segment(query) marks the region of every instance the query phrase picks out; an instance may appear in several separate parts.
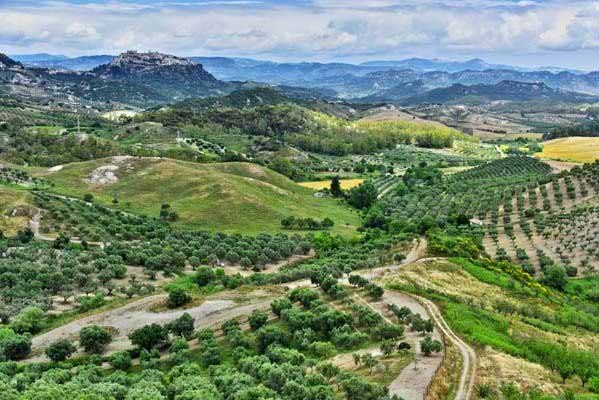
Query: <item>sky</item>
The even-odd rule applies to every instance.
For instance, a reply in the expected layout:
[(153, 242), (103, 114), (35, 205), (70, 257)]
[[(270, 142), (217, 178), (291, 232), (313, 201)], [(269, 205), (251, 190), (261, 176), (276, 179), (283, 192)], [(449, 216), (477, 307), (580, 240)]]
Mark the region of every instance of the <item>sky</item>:
[(524, 66), (556, 66), (599, 71), (599, 1), (579, 0), (272, 0), (0, 0), (0, 52), (11, 54), (51, 53), (71, 56), (101, 54), (115, 54), (129, 49), (141, 51), (153, 50), (183, 56), (233, 56), (284, 61), (359, 62), (371, 60), (388, 60), (416, 57), (461, 60), (477, 57), (493, 63), (505, 63)]

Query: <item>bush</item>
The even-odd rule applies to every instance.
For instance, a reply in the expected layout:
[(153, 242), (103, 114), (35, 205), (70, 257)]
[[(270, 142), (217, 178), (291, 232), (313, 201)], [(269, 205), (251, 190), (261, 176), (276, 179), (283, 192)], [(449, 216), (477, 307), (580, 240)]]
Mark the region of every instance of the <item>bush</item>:
[(99, 354), (103, 352), (106, 346), (110, 343), (111, 339), (111, 335), (108, 330), (102, 327), (94, 325), (84, 327), (80, 332), (79, 337), (80, 345), (84, 348), (87, 353), (94, 353)]
[(31, 341), (28, 337), (16, 334), (11, 328), (0, 328), (0, 359), (15, 360), (19, 360), (28, 356), (31, 351)]
[(110, 363), (112, 367), (118, 370), (126, 371), (126, 370), (130, 369), (132, 365), (132, 361), (130, 353), (126, 351), (122, 351), (113, 354), (110, 358)]
[(189, 339), (193, 336), (194, 330), (194, 320), (189, 313), (184, 313), (182, 316), (166, 325), (166, 327), (173, 335), (178, 336)]
[(172, 354), (180, 353), (189, 349), (189, 345), (185, 339), (181, 338), (178, 338), (174, 339), (169, 348), (169, 353)]
[(542, 279), (542, 283), (555, 289), (562, 291), (564, 290), (567, 284), (567, 276), (566, 271), (563, 267), (559, 266), (551, 266), (546, 269), (544, 276)]
[(66, 339), (61, 339), (51, 344), (45, 351), (45, 353), (50, 360), (54, 362), (60, 362), (65, 360), (71, 356), (76, 350), (76, 347), (72, 344), (70, 340)]
[(251, 329), (255, 331), (265, 325), (268, 319), (268, 315), (264, 312), (258, 310), (254, 310), (248, 319), (249, 324)]
[(384, 289), (376, 284), (372, 284), (372, 283), (365, 286), (365, 290), (366, 290), (369, 296), (375, 300), (377, 300), (381, 299), (384, 293)]
[(332, 343), (328, 342), (318, 342), (314, 342), (309, 345), (308, 350), (315, 356), (319, 358), (328, 358), (335, 354), (335, 347)]
[(277, 299), (272, 302), (271, 305), (271, 309), (274, 314), (278, 316), (280, 316), (282, 311), (288, 309), (292, 308), (292, 304), (290, 300), (286, 298), (280, 298), (282, 299)]
[(103, 293), (98, 293), (93, 296), (81, 296), (77, 298), (78, 305), (77, 308), (79, 312), (85, 312), (99, 308), (105, 305), (106, 303), (105, 297)]
[(176, 287), (169, 290), (167, 304), (169, 308), (175, 308), (183, 306), (191, 301), (191, 296), (187, 294), (187, 293), (184, 289), (179, 287)]
[(443, 350), (442, 349), (442, 343), (437, 340), (433, 340), (430, 336), (426, 336), (420, 343), (422, 352), (427, 356), (431, 355), (433, 352), (438, 353)]
[(199, 268), (194, 277), (195, 282), (201, 287), (207, 286), (216, 280), (216, 274), (212, 268), (208, 267)]
[(37, 307), (27, 307), (20, 312), (13, 320), (10, 325), (14, 332), (19, 334), (26, 333), (31, 333), (33, 334), (39, 332), (43, 328), (44, 316), (44, 311)]
[(129, 335), (129, 338), (133, 344), (143, 349), (150, 350), (163, 345), (167, 342), (168, 338), (168, 333), (166, 329), (161, 326), (157, 324), (150, 324), (152, 325), (147, 325), (134, 331), (133, 333)]

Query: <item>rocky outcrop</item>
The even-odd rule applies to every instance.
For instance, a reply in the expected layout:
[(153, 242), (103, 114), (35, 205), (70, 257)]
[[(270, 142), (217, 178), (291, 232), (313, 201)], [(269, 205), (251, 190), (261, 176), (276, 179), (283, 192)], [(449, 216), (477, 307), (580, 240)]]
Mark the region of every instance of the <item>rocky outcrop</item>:
[(202, 66), (184, 58), (154, 52), (144, 53), (140, 53), (133, 51), (128, 51), (115, 58), (109, 63), (95, 68), (92, 72), (100, 77), (107, 79), (136, 80), (155, 80), (167, 82), (179, 82), (198, 81), (209, 84), (215, 84), (219, 81), (213, 76), (204, 70)]

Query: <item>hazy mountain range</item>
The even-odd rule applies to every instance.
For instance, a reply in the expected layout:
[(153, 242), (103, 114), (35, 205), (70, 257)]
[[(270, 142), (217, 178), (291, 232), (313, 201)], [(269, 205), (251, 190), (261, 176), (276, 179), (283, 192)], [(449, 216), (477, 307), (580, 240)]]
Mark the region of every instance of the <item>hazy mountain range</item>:
[[(95, 56), (71, 58), (56, 55), (38, 54), (10, 58), (3, 55), (4, 67), (0, 74), (0, 81), (22, 88), (28, 85), (44, 91), (56, 91), (94, 101), (106, 102), (114, 101), (144, 106), (167, 103), (193, 97), (219, 96), (237, 90), (259, 86), (272, 86), (288, 96), (304, 98), (346, 99), (357, 102), (392, 102), (404, 104), (460, 102), (463, 98), (485, 102), (500, 100), (515, 101), (543, 100), (573, 102), (595, 102), (599, 93), (599, 72), (583, 73), (576, 71), (527, 71), (514, 67), (488, 64), (478, 59), (461, 62), (450, 62), (438, 60), (413, 59), (398, 61), (374, 61), (358, 65), (341, 63), (280, 63), (240, 58), (206, 57), (184, 58), (157, 53), (126, 52), (118, 56)], [(74, 71), (91, 67), (90, 71)]]

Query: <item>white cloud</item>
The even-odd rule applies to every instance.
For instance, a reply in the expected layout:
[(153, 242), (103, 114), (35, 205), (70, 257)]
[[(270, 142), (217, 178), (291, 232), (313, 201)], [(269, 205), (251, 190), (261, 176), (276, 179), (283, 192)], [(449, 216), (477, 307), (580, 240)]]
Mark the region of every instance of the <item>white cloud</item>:
[(76, 5), (65, 1), (40, 2), (33, 6), (12, 3), (0, 6), (0, 49), (9, 52), (31, 52), (44, 51), (75, 54), (88, 53), (114, 53), (129, 49), (165, 51), (180, 54), (213, 54), (275, 57), (280, 59), (333, 58), (372, 56), (390, 58), (397, 54), (432, 55), (445, 56), (483, 53), (516, 55), (560, 51), (599, 50), (599, 2), (555, 0), (546, 1), (472, 0), (315, 0), (309, 5), (302, 6), (288, 2), (258, 1), (205, 1), (200, 4), (194, 1), (134, 2), (121, 2), (114, 0)]

